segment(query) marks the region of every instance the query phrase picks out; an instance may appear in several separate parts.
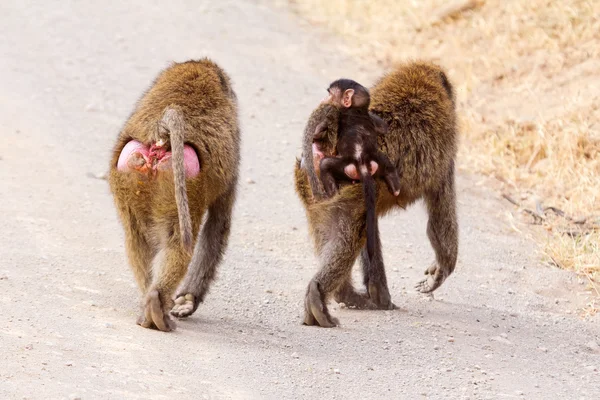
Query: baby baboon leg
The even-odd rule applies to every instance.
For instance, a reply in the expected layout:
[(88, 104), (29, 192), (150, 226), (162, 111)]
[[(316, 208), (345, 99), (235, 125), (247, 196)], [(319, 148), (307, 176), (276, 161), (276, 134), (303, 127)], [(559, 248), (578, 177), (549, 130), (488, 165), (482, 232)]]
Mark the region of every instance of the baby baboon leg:
[(187, 274), (176, 292), (176, 303), (170, 313), (180, 318), (189, 316), (195, 312), (199, 305), (204, 299), (216, 274), (217, 268), (221, 261), (227, 246), (230, 232), (232, 211), (235, 199), (235, 182), (229, 191), (209, 207), (207, 220), (202, 228)]
[(347, 306), (352, 308), (363, 309), (377, 309), (378, 307), (369, 297), (368, 293), (359, 293), (353, 286), (349, 276), (336, 291), (334, 295), (335, 301), (339, 303), (343, 303)]
[(182, 247), (179, 235), (175, 234), (169, 238), (164, 252), (164, 256), (161, 262), (160, 269), (154, 278), (150, 289), (145, 299), (144, 310), (145, 319), (140, 325), (147, 327), (155, 327), (162, 331), (172, 331), (176, 326), (169, 316), (169, 312), (173, 306), (172, 296), (177, 286), (185, 274), (190, 258)]
[(395, 196), (399, 196), (401, 184), (399, 174), (397, 170), (386, 155), (381, 152), (378, 152), (377, 157), (377, 161), (379, 165), (379, 172), (388, 186), (388, 190)]
[(458, 227), (456, 215), (456, 206), (454, 182), (454, 172), (452, 167), (448, 177), (442, 184), (439, 190), (431, 193), (426, 193), (425, 198), (429, 216), (427, 231), (428, 236), (436, 255), (436, 263), (425, 270), (426, 278), (418, 283), (416, 287), (419, 292), (426, 293), (430, 293), (436, 290), (454, 270), (456, 265), (458, 248)]
[(320, 175), (322, 183), (326, 193), (327, 197), (331, 197), (338, 193), (338, 185), (336, 179), (344, 178), (349, 179), (344, 174), (344, 167), (349, 163), (342, 159), (334, 157), (324, 157), (320, 163)]
[[(305, 299), (305, 312), (304, 323), (308, 325), (316, 324), (322, 327), (333, 327), (339, 325), (338, 321), (329, 314), (327, 303), (328, 298), (349, 278), (353, 264), (357, 256), (361, 243), (353, 230), (344, 225), (349, 223), (341, 215), (332, 229), (326, 231), (335, 233), (323, 247), (319, 255), (321, 269), (313, 278), (308, 287)], [(324, 237), (320, 239), (325, 241)]]
[(395, 308), (395, 306), (392, 302), (388, 287), (382, 253), (380, 237), (377, 234), (377, 242), (376, 250), (373, 261), (371, 263), (366, 247), (363, 248), (361, 252), (361, 262), (363, 270), (363, 275), (364, 283), (371, 301), (377, 309), (383, 309), (390, 310)]

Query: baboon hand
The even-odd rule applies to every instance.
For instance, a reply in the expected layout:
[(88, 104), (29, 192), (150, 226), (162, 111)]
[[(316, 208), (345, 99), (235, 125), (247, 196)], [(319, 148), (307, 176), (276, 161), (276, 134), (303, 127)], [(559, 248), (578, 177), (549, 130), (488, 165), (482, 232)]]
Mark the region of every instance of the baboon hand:
[(175, 329), (176, 325), (162, 305), (158, 290), (152, 290), (147, 294), (143, 308), (143, 314), (138, 319), (137, 324), (145, 328), (157, 329), (161, 331), (168, 332)]
[(426, 278), (416, 284), (415, 287), (419, 292), (424, 293), (431, 293), (441, 286), (444, 281), (450, 274), (449, 272), (444, 270), (436, 263), (433, 264), (425, 270)]

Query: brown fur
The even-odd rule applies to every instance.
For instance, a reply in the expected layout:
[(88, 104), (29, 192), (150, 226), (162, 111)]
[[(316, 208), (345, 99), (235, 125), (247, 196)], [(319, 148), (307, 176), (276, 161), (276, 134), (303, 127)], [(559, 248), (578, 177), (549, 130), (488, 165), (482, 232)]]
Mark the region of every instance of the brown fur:
[[(205, 295), (227, 245), (238, 176), (240, 141), (237, 111), (237, 101), (228, 77), (222, 69), (208, 59), (175, 64), (161, 72), (150, 88), (139, 101), (118, 137), (110, 164), (109, 182), (119, 216), (125, 231), (127, 256), (144, 298), (143, 311), (138, 323), (145, 327), (152, 327), (168, 331), (175, 327), (168, 314), (174, 304), (172, 297), (185, 274), (180, 293), (198, 301), (183, 316), (191, 314)], [(121, 172), (116, 169), (118, 158), (124, 146), (133, 139), (148, 145), (160, 140), (171, 141), (173, 171), (162, 171), (154, 177), (134, 172)], [(183, 170), (183, 141), (194, 148), (200, 161), (200, 172), (196, 177), (186, 179)], [(206, 211), (208, 216), (200, 234), (200, 225)], [(195, 245), (193, 255), (185, 250)], [(156, 261), (158, 265), (153, 271), (152, 264)]]
[[(429, 293), (437, 289), (454, 270), (458, 251), (458, 231), (454, 183), (454, 161), (457, 149), (457, 133), (454, 100), (451, 86), (441, 68), (425, 61), (403, 64), (382, 78), (371, 91), (371, 112), (384, 120), (388, 126), (388, 132), (378, 138), (379, 150), (386, 154), (400, 173), (402, 188), (399, 196), (395, 197), (385, 189), (384, 182), (378, 180), (377, 214), (382, 215), (397, 207), (405, 208), (422, 197), (425, 201), (429, 215), (427, 233), (436, 254), (436, 263), (425, 270), (427, 277), (416, 285), (420, 292)], [(365, 209), (361, 185), (346, 185), (341, 187), (338, 196), (324, 200), (314, 199), (306, 173), (298, 159), (295, 170), (296, 190), (306, 210), (310, 233), (319, 259), (320, 268), (308, 288), (305, 303), (305, 325), (336, 326), (336, 322), (328, 313), (326, 301), (333, 295), (338, 301), (361, 308), (392, 308), (381, 252), (370, 263), (365, 248)], [(367, 293), (362, 295), (354, 290), (351, 283), (351, 267), (360, 253)], [(304, 167), (310, 169), (310, 163), (304, 163)], [(332, 107), (326, 104), (317, 109)]]
[[(399, 194), (400, 183), (398, 174), (395, 168), (384, 154), (378, 151), (377, 140), (379, 134), (385, 134), (387, 130), (387, 124), (377, 116), (369, 112), (370, 98), (369, 91), (362, 85), (352, 79), (338, 79), (330, 84), (328, 89), (329, 97), (326, 101), (338, 106), (340, 110), (337, 129), (336, 156), (324, 156), (320, 163), (320, 178), (328, 198), (337, 194), (339, 182), (351, 180), (346, 174), (346, 168), (353, 165), (361, 179), (367, 204), (367, 245), (371, 254), (373, 249), (373, 227), (376, 222), (374, 209), (375, 201), (375, 186), (371, 176), (376, 177), (382, 176), (388, 185), (390, 191), (396, 195)], [(336, 130), (328, 127), (325, 122), (318, 127), (325, 130)], [(317, 131), (315, 138), (317, 142), (321, 143), (321, 134)], [(378, 167), (375, 173), (371, 171), (372, 163), (376, 163)]]
[(314, 166), (315, 161), (313, 157), (312, 148), (316, 132), (319, 132), (321, 136), (323, 145), (321, 149), (325, 154), (334, 154), (337, 141), (337, 129), (339, 117), (339, 110), (337, 106), (328, 104), (325, 106), (321, 106), (314, 110), (309, 119), (304, 132), (303, 145), (303, 153), (304, 157), (303, 162), (307, 163), (311, 167), (306, 169), (310, 186), (315, 199), (322, 199), (325, 194), (324, 188)]

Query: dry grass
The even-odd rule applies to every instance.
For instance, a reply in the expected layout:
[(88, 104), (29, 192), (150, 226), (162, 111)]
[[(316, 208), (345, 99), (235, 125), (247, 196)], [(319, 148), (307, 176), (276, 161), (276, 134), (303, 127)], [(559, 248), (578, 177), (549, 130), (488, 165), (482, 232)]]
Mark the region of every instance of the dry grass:
[[(544, 227), (537, 236), (543, 247), (546, 260), (563, 268), (572, 269), (589, 279), (591, 290), (599, 291), (600, 273), (600, 0), (467, 0), (457, 1), (437, 0), (289, 0), (292, 8), (312, 22), (322, 25), (347, 39), (346, 50), (361, 56), (373, 58), (385, 67), (408, 58), (433, 59), (446, 67), (457, 89), (463, 134), (460, 162), (463, 168), (474, 169), (499, 179), (507, 192), (521, 204), (535, 211), (528, 216)], [(544, 211), (544, 206), (552, 206), (565, 212), (563, 217), (550, 210)]]

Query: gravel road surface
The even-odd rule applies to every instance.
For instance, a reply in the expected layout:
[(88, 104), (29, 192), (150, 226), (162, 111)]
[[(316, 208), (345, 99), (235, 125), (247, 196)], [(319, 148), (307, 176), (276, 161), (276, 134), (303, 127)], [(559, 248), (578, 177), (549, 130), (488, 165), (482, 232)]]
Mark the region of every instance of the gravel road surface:
[[(412, 289), (434, 257), (425, 233), (426, 217), (421, 204), (381, 220), (384, 253), (392, 296), (399, 311), (361, 311), (331, 308), (343, 325), (335, 330), (301, 326), (303, 294), (317, 264), (309, 241), (304, 213), (293, 189), (292, 172), (306, 118), (323, 96), (326, 85), (343, 74), (369, 85), (383, 70), (364, 68), (337, 49), (336, 42), (286, 11), (258, 1), (9, 1), (0, 4), (0, 356), (0, 398), (5, 399), (400, 399), (518, 398), (529, 399), (600, 399), (600, 320), (582, 321), (576, 313), (583, 301), (584, 283), (572, 274), (543, 266), (534, 246), (507, 225), (506, 213), (512, 209), (475, 177), (462, 172), (458, 180), (461, 245), (457, 270), (431, 301)], [(106, 182), (87, 175), (105, 172), (112, 143), (140, 94), (168, 62), (210, 56), (230, 73), (240, 100), (243, 141), (242, 176), (229, 249), (211, 294), (192, 318), (179, 322), (177, 331), (167, 334), (136, 326), (139, 295), (124, 255), (123, 236)]]

